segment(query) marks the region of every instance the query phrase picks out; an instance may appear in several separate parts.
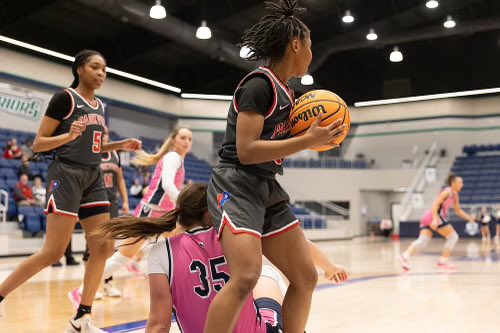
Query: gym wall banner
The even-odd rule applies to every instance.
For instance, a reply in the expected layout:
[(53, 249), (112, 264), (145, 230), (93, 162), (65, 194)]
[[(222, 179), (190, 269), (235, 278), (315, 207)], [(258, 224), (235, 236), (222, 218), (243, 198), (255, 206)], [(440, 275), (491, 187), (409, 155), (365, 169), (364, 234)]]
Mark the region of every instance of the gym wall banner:
[(36, 131), (39, 123), (47, 107), (51, 97), (51, 95), (41, 92), (13, 85), (9, 83), (0, 82), (0, 127), (7, 128), (22, 129), (26, 131)]

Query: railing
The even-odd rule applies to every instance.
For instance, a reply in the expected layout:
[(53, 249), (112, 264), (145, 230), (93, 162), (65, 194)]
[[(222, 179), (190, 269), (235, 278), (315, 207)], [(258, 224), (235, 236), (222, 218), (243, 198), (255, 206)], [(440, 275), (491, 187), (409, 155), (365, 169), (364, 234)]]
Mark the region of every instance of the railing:
[(436, 141), (431, 146), (427, 155), (422, 161), (412, 182), (401, 202), (401, 209), (402, 213), (399, 219), (401, 221), (406, 221), (410, 215), (413, 208), (412, 203), (412, 196), (418, 193), (422, 193), (426, 183), (425, 175), (425, 171), (427, 167), (431, 166), (436, 164), (438, 156), (438, 151)]
[(334, 203), (329, 201), (295, 201), (295, 204), (310, 211), (312, 215), (319, 215), (319, 216), (335, 220), (345, 220), (349, 219), (350, 212), (348, 208), (345, 208), (340, 205)]
[(6, 223), (7, 218), (7, 214), (9, 199), (9, 195), (7, 191), (3, 190), (0, 189), (0, 216), (2, 220), (3, 223)]

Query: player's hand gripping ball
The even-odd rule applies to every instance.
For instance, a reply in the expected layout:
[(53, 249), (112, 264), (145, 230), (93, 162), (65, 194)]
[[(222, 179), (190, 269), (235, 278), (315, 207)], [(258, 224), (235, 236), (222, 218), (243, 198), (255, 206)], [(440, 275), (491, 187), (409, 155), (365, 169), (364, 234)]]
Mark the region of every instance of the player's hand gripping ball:
[(348, 129), (343, 135), (338, 137), (329, 145), (313, 148), (312, 149), (316, 151), (326, 151), (336, 147), (344, 140), (347, 135), (350, 128), (350, 117), (349, 110), (345, 102), (338, 96), (334, 93), (326, 90), (313, 90), (301, 96), (297, 101), (296, 106), (290, 111), (289, 120), (291, 128), (291, 133), (293, 137), (304, 135), (318, 116), (322, 119), (320, 124), (322, 127), (327, 126), (339, 119), (343, 120), (341, 124), (346, 124)]

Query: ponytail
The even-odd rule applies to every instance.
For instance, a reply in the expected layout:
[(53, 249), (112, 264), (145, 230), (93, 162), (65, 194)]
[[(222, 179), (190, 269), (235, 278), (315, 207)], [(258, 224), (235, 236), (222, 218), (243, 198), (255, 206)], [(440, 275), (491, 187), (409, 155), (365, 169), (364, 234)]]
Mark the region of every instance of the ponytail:
[(154, 154), (150, 154), (142, 150), (137, 152), (134, 158), (131, 163), (138, 166), (149, 166), (157, 164), (163, 156), (173, 149), (174, 145), (174, 140), (179, 132), (183, 127), (177, 127), (172, 130), (167, 138), (160, 148), (158, 152)]
[(129, 216), (114, 218), (102, 224), (99, 228), (98, 232), (103, 238), (122, 240), (131, 238), (135, 239), (131, 242), (123, 245), (131, 245), (148, 238), (153, 237), (157, 240), (160, 235), (165, 232), (169, 232), (174, 230), (179, 216), (179, 209), (176, 208), (158, 218), (137, 218)]
[(279, 0), (276, 2), (265, 1), (265, 6), (268, 12), (261, 20), (249, 29), (245, 31), (242, 37), (242, 41), (238, 46), (246, 47), (250, 50), (249, 54), (245, 59), (251, 61), (256, 61), (262, 59), (266, 59), (277, 62), (284, 56), (286, 48), (292, 39), (297, 37), (302, 41), (310, 31), (308, 27), (296, 16), (306, 12), (305, 8), (298, 7), (298, 0)]
[(207, 184), (198, 183), (194, 183), (185, 186), (181, 191), (176, 201), (176, 208), (158, 218), (145, 218), (126, 216), (112, 219), (102, 224), (96, 233), (103, 238), (120, 240), (127, 239), (135, 239), (130, 243), (125, 244), (127, 245), (134, 244), (144, 239), (155, 237), (156, 241), (162, 233), (173, 231), (176, 227), (177, 222), (183, 228), (188, 229), (197, 226), (204, 226), (211, 225), (211, 221), (206, 221), (205, 216), (207, 213)]

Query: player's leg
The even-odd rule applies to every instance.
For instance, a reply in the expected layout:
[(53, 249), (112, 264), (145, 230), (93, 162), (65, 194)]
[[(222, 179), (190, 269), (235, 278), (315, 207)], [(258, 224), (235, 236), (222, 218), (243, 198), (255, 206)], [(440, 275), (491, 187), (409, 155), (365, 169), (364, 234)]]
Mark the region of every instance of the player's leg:
[(497, 246), (500, 245), (500, 219), (497, 221), (496, 228), (495, 243)]
[[(107, 279), (111, 278), (114, 272), (121, 268), (126, 266), (134, 257), (140, 250), (145, 241), (141, 240), (134, 244), (135, 239), (128, 239), (121, 242), (122, 245), (118, 249), (106, 262), (103, 277)], [(133, 214), (134, 216), (143, 217), (150, 217), (153, 212), (150, 208), (141, 203), (136, 207), (136, 208)], [(123, 245), (124, 244), (131, 244), (129, 245)]]
[(412, 255), (428, 246), (429, 243), (433, 235), (432, 230), (426, 227), (422, 227), (420, 231), (419, 236), (416, 240), (411, 243), (403, 254), (399, 257), (402, 267), (407, 270), (410, 270), (409, 260)]
[(231, 277), (229, 281), (215, 297), (210, 306), (205, 325), (205, 333), (231, 333), (235, 325), (242, 307), (254, 288), (261, 273), (262, 259), (262, 251), (261, 238), (265, 212), (265, 207), (263, 203), (269, 195), (269, 189), (267, 183), (258, 177), (243, 170), (217, 167), (212, 170), (212, 175), (207, 192), (208, 211), (220, 238), (221, 245), (231, 273)]
[(283, 331), (291, 333), (303, 333), (308, 319), (311, 304), (312, 294), (317, 283), (318, 276), (308, 249), (307, 243), (301, 228), (297, 225), (283, 233), (263, 238), (262, 243), (263, 254), (286, 276), (290, 283), (283, 302)]
[(262, 263), (262, 251), (260, 238), (247, 234), (233, 234), (231, 230), (227, 227), (222, 232), (221, 243), (223, 250), (231, 275), (230, 279), (216, 296), (210, 306), (206, 320), (204, 333), (228, 333), (232, 332), (240, 313), (242, 306), (254, 288), (260, 276)]
[(106, 260), (112, 253), (113, 249), (113, 241), (105, 240), (95, 234), (101, 224), (109, 219), (109, 213), (100, 213), (85, 218), (80, 221), (84, 229), (89, 248), (90, 255), (86, 267), (84, 279), (84, 285), (81, 302), (82, 304), (91, 305), (93, 301), (100, 284)]
[(287, 288), (286, 284), (281, 275), (275, 268), (269, 265), (263, 265), (261, 275), (253, 292), (253, 296), (263, 323), (267, 328), (267, 332), (279, 332), (283, 330), (282, 315), (282, 304)]
[(446, 239), (445, 243), (443, 247), (442, 254), (439, 260), (438, 265), (439, 267), (448, 268), (452, 268), (452, 265), (447, 263), (449, 257), (452, 251), (459, 239), (459, 237), (457, 233), (451, 224), (447, 224), (441, 227), (436, 230), (437, 233)]
[(42, 248), (34, 254), (22, 262), (7, 278), (0, 286), (0, 296), (5, 297), (15, 289), (24, 283), (30, 278), (44, 268), (50, 265), (62, 257), (70, 239), (77, 219), (76, 216), (68, 216), (49, 214), (47, 218), (46, 235), (44, 244)]

